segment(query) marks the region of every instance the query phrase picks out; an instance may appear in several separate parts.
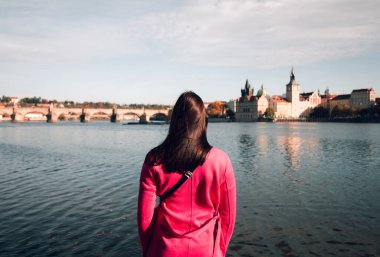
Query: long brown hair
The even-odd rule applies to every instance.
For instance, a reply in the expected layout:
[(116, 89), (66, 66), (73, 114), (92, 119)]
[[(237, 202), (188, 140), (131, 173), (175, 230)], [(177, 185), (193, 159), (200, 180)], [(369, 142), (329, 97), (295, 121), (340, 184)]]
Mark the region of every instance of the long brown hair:
[(206, 158), (207, 154), (210, 150), (211, 146), (208, 142), (206, 134), (208, 120), (206, 110), (203, 101), (198, 95), (190, 91), (188, 91), (181, 94), (176, 102), (172, 112), (171, 120), (168, 134), (165, 140), (159, 145), (151, 150), (148, 154), (151, 166), (156, 165), (163, 164), (163, 167), (166, 172), (175, 172), (173, 171), (183, 172), (188, 170), (193, 171), (197, 166), (202, 165)]

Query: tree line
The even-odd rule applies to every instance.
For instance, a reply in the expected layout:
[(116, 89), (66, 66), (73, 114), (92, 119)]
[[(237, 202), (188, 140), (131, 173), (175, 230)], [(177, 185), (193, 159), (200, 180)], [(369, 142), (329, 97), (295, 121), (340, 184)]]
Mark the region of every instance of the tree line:
[(360, 109), (352, 107), (345, 105), (336, 105), (331, 111), (331, 112), (325, 108), (320, 106), (313, 109), (312, 110), (310, 114), (310, 118), (312, 119), (327, 118), (362, 118), (360, 117), (369, 118), (379, 118), (380, 116), (380, 106), (372, 106), (368, 108), (362, 108)]

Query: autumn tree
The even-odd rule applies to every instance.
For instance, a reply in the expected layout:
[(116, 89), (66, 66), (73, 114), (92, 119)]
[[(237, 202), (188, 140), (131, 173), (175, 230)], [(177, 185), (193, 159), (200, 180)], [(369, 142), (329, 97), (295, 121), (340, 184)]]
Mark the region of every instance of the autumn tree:
[(208, 106), (207, 111), (208, 115), (211, 117), (217, 117), (224, 116), (226, 111), (227, 107), (226, 103), (219, 101), (215, 101)]

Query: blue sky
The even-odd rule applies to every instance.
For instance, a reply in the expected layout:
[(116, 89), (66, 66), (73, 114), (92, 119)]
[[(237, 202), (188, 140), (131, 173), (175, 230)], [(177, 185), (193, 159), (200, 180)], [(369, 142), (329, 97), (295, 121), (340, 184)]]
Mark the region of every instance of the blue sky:
[(109, 101), (119, 103), (145, 103), (172, 104), (183, 90), (195, 90), (205, 101), (228, 100), (238, 97), (247, 77), (256, 91), (263, 84), (269, 94), (280, 95), (284, 93), (292, 65), (294, 65), (297, 80), (304, 92), (328, 88), (333, 93), (350, 93), (352, 89), (373, 87), (380, 97), (380, 18), (380, 0), (259, 0), (255, 1), (235, 0), (154, 1), (136, 0), (93, 1), (87, 0), (14, 0), (10, 1), (0, 0), (0, 95), (19, 96), (39, 96), (49, 99), (83, 101)]

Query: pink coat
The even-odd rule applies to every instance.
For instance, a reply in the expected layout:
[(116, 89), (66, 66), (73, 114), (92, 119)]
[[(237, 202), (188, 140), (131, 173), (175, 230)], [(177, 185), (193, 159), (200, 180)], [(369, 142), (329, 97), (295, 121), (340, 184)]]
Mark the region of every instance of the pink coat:
[(224, 257), (233, 232), (236, 212), (236, 190), (235, 179), (232, 165), (227, 153), (213, 147), (208, 154), (203, 165), (195, 169), (192, 177), (185, 182), (176, 192), (155, 209), (157, 195), (161, 195), (174, 185), (183, 176), (178, 173), (165, 173), (161, 165), (151, 167), (145, 162), (142, 168), (140, 180), (140, 187), (138, 201), (138, 223), (139, 237), (142, 247), (144, 257), (183, 257)]

